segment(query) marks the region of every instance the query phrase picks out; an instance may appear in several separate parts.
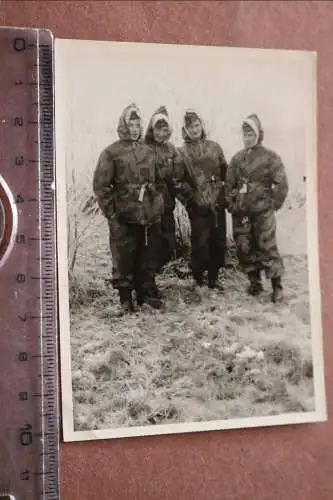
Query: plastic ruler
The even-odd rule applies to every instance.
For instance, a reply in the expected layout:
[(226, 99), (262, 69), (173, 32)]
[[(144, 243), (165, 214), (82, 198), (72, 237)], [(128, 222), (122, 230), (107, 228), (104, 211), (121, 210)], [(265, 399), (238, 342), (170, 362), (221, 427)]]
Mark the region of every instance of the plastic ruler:
[(49, 30), (0, 27), (0, 319), (1, 323), (0, 340), (0, 497), (16, 500), (58, 499), (58, 434), (59, 430), (58, 399), (57, 296), (56, 248), (54, 124), (54, 77), (53, 36)]

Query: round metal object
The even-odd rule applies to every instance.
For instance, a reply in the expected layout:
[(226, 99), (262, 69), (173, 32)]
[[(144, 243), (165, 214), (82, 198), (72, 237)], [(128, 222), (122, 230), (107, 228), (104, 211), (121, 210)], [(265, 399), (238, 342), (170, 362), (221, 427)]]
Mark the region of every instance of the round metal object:
[(0, 268), (4, 263), (9, 255), (14, 243), (17, 227), (17, 212), (14, 199), (8, 185), (7, 184), (2, 176), (0, 174)]

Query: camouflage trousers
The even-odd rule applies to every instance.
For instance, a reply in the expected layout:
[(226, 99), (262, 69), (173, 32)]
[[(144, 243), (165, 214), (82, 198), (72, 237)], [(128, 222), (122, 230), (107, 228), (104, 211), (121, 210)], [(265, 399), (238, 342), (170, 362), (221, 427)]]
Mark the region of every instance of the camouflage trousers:
[(112, 284), (115, 289), (126, 288), (132, 289), (140, 288), (143, 290), (148, 289), (155, 284), (155, 268), (154, 259), (158, 249), (160, 229), (158, 223), (146, 229), (141, 226), (133, 224), (125, 224), (119, 221), (115, 214), (109, 221), (109, 241), (112, 258)]
[(189, 213), (191, 228), (191, 270), (194, 278), (202, 276), (203, 272), (208, 270), (208, 274), (212, 279), (216, 279), (218, 272), (221, 267), (225, 267), (226, 239), (226, 213), (223, 208), (214, 214), (210, 211), (204, 214)]
[(249, 273), (260, 270), (265, 270), (266, 277), (269, 279), (283, 276), (284, 269), (283, 262), (278, 249), (276, 238), (276, 218), (273, 210), (269, 210), (264, 212), (248, 214), (247, 216), (235, 214), (233, 216), (233, 234), (236, 245), (239, 262), (244, 272)]
[(165, 265), (171, 260), (175, 257), (175, 249), (176, 245), (175, 236), (175, 221), (173, 211), (168, 211), (163, 214), (160, 227), (159, 249), (158, 250), (155, 257), (156, 261), (156, 266), (157, 272), (160, 272)]

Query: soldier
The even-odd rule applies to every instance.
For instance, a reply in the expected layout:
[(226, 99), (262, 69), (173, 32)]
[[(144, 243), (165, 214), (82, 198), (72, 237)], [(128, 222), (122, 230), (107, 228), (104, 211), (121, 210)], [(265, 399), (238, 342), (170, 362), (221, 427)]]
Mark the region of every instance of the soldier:
[(208, 269), (208, 287), (216, 288), (219, 269), (225, 266), (226, 236), (226, 204), (224, 190), (224, 184), (227, 167), (227, 163), (222, 149), (219, 144), (207, 139), (203, 123), (197, 112), (189, 110), (185, 113), (182, 131), (184, 142), (180, 152), (184, 160), (188, 182), (193, 190), (193, 196), (187, 199), (186, 206), (190, 221), (191, 227), (191, 268), (193, 276), (198, 286), (203, 286), (203, 273)]
[(156, 169), (156, 186), (163, 196), (164, 200), (164, 212), (161, 222), (161, 234), (159, 250), (156, 255), (156, 259), (157, 271), (161, 271), (164, 265), (172, 259), (175, 255), (175, 221), (174, 217), (175, 201), (175, 197), (182, 168), (180, 160), (180, 156), (177, 152), (175, 147), (171, 144), (170, 139), (172, 131), (168, 113), (165, 107), (162, 106), (155, 111), (150, 120), (145, 137), (145, 143), (151, 147), (154, 153)]
[(112, 257), (113, 272), (112, 281), (113, 287), (119, 291), (120, 302), (125, 312), (133, 312), (132, 290), (135, 290), (138, 304), (148, 303), (154, 307), (161, 307), (160, 295), (155, 282), (154, 257), (158, 242), (159, 224), (163, 211), (163, 198), (155, 186), (155, 159), (151, 149), (142, 142), (142, 124), (140, 112), (135, 104), (130, 104), (122, 113), (118, 126), (118, 132), (119, 140), (106, 147), (101, 154), (94, 174), (93, 187), (99, 205), (109, 224), (109, 240)]
[(276, 221), (275, 212), (281, 208), (286, 198), (288, 191), (288, 183), (285, 168), (280, 157), (274, 152), (266, 148), (262, 144), (264, 135), (261, 123), (257, 115), (253, 114), (246, 118), (242, 125), (244, 148), (233, 157), (228, 168), (226, 183), (226, 195), (233, 221), (233, 231), (239, 260), (243, 269), (248, 275), (250, 284), (247, 292), (254, 296), (259, 294), (263, 289), (261, 279), (261, 271), (265, 270), (266, 277), (271, 280), (273, 290), (271, 298), (273, 302), (280, 301), (283, 296), (282, 277), (284, 270), (283, 261), (279, 252), (276, 240)]

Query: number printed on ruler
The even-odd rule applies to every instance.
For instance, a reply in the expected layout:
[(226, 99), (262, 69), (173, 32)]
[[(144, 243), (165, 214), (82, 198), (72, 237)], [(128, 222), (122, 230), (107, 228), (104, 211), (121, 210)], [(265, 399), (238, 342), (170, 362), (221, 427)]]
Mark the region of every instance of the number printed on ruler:
[(3, 402), (2, 417), (2, 432), (0, 436), (0, 494), (16, 500), (58, 499), (58, 398), (57, 375), (57, 315), (55, 217), (53, 122), (53, 36), (46, 30), (11, 28), (1, 28), (0, 33), (0, 61), (1, 68), (0, 97), (0, 139), (1, 143), (0, 172), (0, 300), (2, 307), (2, 330), (0, 338), (0, 362), (1, 378), (0, 395)]

